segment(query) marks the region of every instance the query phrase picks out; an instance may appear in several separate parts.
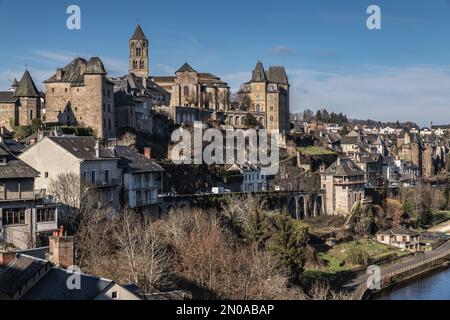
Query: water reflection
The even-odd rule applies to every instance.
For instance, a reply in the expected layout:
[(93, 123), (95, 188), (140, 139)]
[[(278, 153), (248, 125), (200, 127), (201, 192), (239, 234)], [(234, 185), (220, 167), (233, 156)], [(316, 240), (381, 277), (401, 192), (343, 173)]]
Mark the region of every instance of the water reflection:
[(381, 300), (450, 300), (450, 269), (446, 269), (446, 270), (438, 272), (413, 282), (405, 286), (396, 288), (389, 292), (388, 291), (382, 294), (378, 299)]

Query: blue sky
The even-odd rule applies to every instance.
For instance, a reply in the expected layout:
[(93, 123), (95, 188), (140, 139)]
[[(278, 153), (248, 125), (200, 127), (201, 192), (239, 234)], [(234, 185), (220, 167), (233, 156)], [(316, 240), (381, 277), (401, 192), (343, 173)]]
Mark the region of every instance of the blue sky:
[[(421, 124), (450, 122), (450, 0), (394, 0), (387, 1), (367, 0), (239, 1), (174, 0), (166, 1), (69, 1), (59, 0), (25, 1), (0, 0), (0, 89), (5, 91), (14, 77), (20, 77), (26, 65), (40, 88), (43, 80), (76, 56), (100, 56), (111, 75), (125, 74), (128, 64), (128, 39), (139, 21), (150, 41), (150, 66), (152, 75), (171, 74), (186, 61), (199, 71), (214, 73), (228, 81), (233, 89), (249, 79), (251, 70), (259, 58), (266, 65), (285, 65), (291, 81), (291, 111), (300, 111), (306, 108), (314, 109), (325, 107), (330, 110), (347, 113), (351, 117), (369, 118), (383, 120), (413, 120)], [(370, 4), (379, 5), (382, 11), (382, 30), (371, 31), (366, 28), (367, 8)], [(81, 30), (67, 30), (66, 25), (66, 9), (71, 3), (81, 6)]]

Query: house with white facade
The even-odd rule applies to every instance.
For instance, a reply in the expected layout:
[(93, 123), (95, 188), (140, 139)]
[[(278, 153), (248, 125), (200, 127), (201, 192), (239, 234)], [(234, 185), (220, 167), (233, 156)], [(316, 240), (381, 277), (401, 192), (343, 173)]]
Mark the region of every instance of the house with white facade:
[(39, 175), (36, 179), (35, 184), (37, 189), (46, 189), (51, 194), (50, 187), (53, 181), (57, 181), (60, 175), (70, 173), (79, 178), (80, 188), (82, 182), (97, 192), (98, 196), (98, 201), (100, 206), (109, 206), (113, 208), (118, 208), (119, 204), (119, 191), (121, 172), (118, 168), (118, 158), (91, 136), (62, 136), (60, 137), (46, 137), (31, 146), (20, 155), (20, 159), (38, 171)]
[(378, 242), (389, 245), (397, 247), (405, 251), (415, 252), (420, 250), (420, 238), (419, 233), (415, 231), (410, 229), (406, 229), (402, 227), (396, 227), (387, 231), (380, 231), (376, 234), (376, 238)]
[(154, 205), (161, 203), (161, 199), (159, 196), (163, 191), (163, 179), (164, 169), (151, 159), (151, 150), (145, 147), (144, 155), (140, 154), (128, 147), (124, 146), (116, 146), (110, 149), (116, 157), (120, 159), (118, 164), (121, 171), (122, 180), (121, 183), (122, 187), (123, 201), (122, 205), (131, 208), (148, 208)]

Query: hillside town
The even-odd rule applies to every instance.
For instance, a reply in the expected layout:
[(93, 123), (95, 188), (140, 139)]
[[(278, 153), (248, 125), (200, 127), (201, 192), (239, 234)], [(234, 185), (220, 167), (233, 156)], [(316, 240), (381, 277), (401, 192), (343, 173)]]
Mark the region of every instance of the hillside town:
[[(66, 65), (55, 65), (53, 75), (41, 84), (34, 81), (32, 73), (26, 68), (21, 79), (14, 79), (9, 88), (0, 88), (0, 299), (48, 300), (183, 299), (275, 299), (279, 298), (310, 299), (321, 288), (327, 298), (346, 299), (349, 293), (341, 291), (351, 272), (375, 263), (389, 263), (421, 252), (432, 251), (448, 239), (450, 212), (450, 124), (432, 124), (421, 127), (405, 118), (393, 123), (348, 119), (346, 115), (321, 108), (295, 113), (289, 99), (291, 85), (284, 66), (265, 66), (261, 60), (248, 68), (248, 79), (235, 94), (221, 77), (183, 61), (173, 75), (154, 75), (151, 71), (151, 46), (143, 29), (138, 24), (129, 39), (118, 39), (124, 51), (129, 51), (129, 71), (121, 76), (110, 76), (101, 57), (75, 57)], [(179, 128), (192, 133), (198, 124), (203, 130), (214, 129), (225, 134), (229, 130), (266, 130), (279, 136), (279, 157), (277, 173), (266, 174), (265, 167), (258, 161), (209, 165), (205, 164), (174, 164), (172, 133)], [(65, 285), (73, 270), (73, 265), (82, 269), (82, 290), (72, 290)], [(242, 293), (240, 274), (257, 267), (258, 279), (249, 285), (248, 293)], [(211, 275), (204, 269), (205, 259), (212, 259), (217, 268)], [(296, 239), (295, 244), (284, 242), (283, 231)], [(326, 275), (328, 288), (313, 281)], [(246, 144), (243, 148), (248, 153), (252, 147)], [(268, 285), (264, 277), (275, 279)], [(233, 144), (232, 153), (240, 150)]]

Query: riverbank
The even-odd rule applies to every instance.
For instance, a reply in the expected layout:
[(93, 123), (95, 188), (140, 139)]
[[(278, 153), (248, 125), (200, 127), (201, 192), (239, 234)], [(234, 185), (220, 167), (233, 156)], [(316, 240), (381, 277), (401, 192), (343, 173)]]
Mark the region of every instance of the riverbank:
[[(412, 280), (413, 278), (431, 271), (437, 268), (444, 266), (449, 263), (450, 251), (450, 242), (448, 241), (438, 248), (430, 252), (427, 252), (402, 262), (387, 266), (381, 269), (381, 288), (383, 289)], [(367, 288), (367, 280), (370, 275), (366, 274), (354, 279), (344, 287), (354, 292), (353, 293), (353, 300), (363, 300), (375, 293)]]
[(410, 279), (379, 291), (367, 297), (367, 299), (374, 300), (446, 300), (450, 299), (450, 266), (448, 262), (446, 265), (439, 266)]
[(366, 291), (363, 297), (363, 300), (378, 300), (384, 295), (395, 290), (400, 288), (405, 287), (413, 283), (427, 278), (433, 275), (446, 270), (450, 270), (450, 261), (444, 261), (430, 266), (418, 272), (414, 272), (413, 274), (407, 275), (402, 279), (398, 279), (394, 282), (389, 283), (380, 290), (374, 291)]

